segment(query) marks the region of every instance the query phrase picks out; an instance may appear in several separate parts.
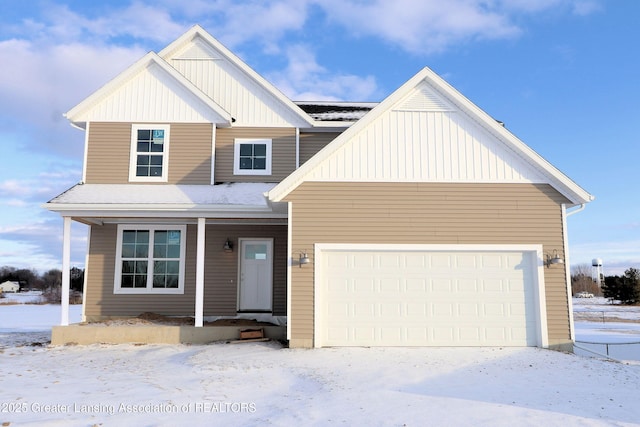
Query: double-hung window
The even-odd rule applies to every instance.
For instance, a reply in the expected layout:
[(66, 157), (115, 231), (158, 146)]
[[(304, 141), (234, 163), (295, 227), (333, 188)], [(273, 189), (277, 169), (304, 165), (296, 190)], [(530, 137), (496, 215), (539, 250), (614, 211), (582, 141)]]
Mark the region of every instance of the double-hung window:
[(272, 139), (235, 139), (234, 144), (234, 175), (271, 175), (272, 155)]
[(143, 182), (166, 182), (168, 174), (168, 162), (170, 129), (169, 125), (146, 124), (146, 125), (136, 124), (132, 126), (129, 180)]
[(116, 268), (114, 292), (136, 294), (146, 293), (167, 294), (184, 294), (185, 232), (186, 226), (169, 226), (155, 225), (151, 226), (137, 225), (118, 225), (118, 231), (116, 257)]

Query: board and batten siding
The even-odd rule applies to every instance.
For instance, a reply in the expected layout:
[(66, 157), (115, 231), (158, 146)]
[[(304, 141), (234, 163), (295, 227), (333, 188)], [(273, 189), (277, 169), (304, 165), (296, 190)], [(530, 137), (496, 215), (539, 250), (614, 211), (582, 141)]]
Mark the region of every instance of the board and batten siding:
[(523, 182), (544, 183), (548, 179), (520, 154), (513, 150), (468, 116), (459, 112), (407, 111), (388, 111), (364, 129), (354, 135), (349, 142), (340, 146), (306, 177), (305, 181), (336, 182), (352, 181), (413, 182)]
[(307, 161), (323, 148), (341, 134), (338, 132), (321, 132), (317, 133), (300, 133), (299, 155), (300, 165), (304, 164)]
[[(228, 128), (226, 129), (217, 129), (215, 156), (215, 182), (279, 182), (294, 171), (296, 167), (296, 133), (295, 128)], [(272, 139), (272, 175), (234, 175), (234, 142), (236, 138)]]
[[(129, 182), (129, 173), (132, 123), (123, 123), (91, 122), (89, 128), (86, 167), (86, 183), (121, 184)], [(211, 178), (211, 166), (213, 125), (208, 123), (172, 123), (170, 127), (169, 153), (168, 160), (168, 184), (210, 184)]]
[(165, 58), (170, 62), (173, 67), (225, 110), (229, 112), (239, 126), (276, 126), (285, 127), (305, 124), (299, 116), (283, 103), (275, 98), (271, 92), (263, 87), (249, 76), (235, 64), (225, 58), (223, 54), (217, 52), (201, 40), (197, 36), (193, 41), (185, 46), (182, 51), (176, 52), (169, 58)]
[[(312, 262), (302, 268), (293, 268), (291, 280), (291, 346), (313, 346), (314, 316), (314, 243), (446, 244), (543, 244), (544, 253), (563, 252), (562, 204), (569, 202), (548, 184), (376, 183), (349, 183), (305, 182), (284, 199), (292, 203), (292, 254), (307, 252)], [(565, 266), (555, 265), (544, 269), (549, 340), (551, 346), (570, 343), (570, 333)]]
[[(87, 270), (87, 285), (85, 311), (87, 321), (97, 321), (112, 318), (136, 316), (147, 311), (172, 316), (193, 316), (195, 308), (195, 278), (197, 229), (195, 225), (187, 225), (186, 244), (185, 283), (184, 294), (155, 295), (151, 294), (114, 294), (114, 280), (117, 233), (117, 224), (106, 224), (102, 226), (92, 225)], [(206, 225), (204, 312), (204, 316), (231, 316), (236, 315), (238, 287), (238, 238), (274, 238), (273, 289), (273, 315), (280, 316), (286, 315), (287, 229), (285, 225), (210, 225)], [(224, 252), (222, 248), (227, 238), (234, 242), (234, 252), (230, 253)]]

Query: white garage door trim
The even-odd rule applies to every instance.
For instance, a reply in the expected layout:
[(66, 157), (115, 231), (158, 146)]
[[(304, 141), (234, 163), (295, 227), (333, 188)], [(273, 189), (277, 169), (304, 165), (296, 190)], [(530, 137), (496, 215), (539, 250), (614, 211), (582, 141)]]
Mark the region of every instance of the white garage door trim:
[(428, 252), (520, 252), (528, 256), (532, 266), (532, 280), (534, 284), (535, 314), (537, 346), (547, 348), (548, 344), (548, 335), (544, 281), (543, 245), (445, 245), (413, 244), (341, 244), (323, 243), (314, 245), (315, 254), (314, 271), (314, 347), (320, 347), (324, 346), (322, 330), (325, 320), (322, 308), (325, 303), (323, 295), (323, 256), (329, 252), (336, 251), (387, 251), (410, 252), (422, 251)]

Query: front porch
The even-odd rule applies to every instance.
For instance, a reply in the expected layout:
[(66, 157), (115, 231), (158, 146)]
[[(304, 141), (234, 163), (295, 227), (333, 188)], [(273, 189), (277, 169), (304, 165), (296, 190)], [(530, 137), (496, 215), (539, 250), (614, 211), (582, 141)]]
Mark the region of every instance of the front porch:
[[(267, 204), (263, 194), (274, 184), (242, 183), (215, 185), (108, 185), (88, 184), (78, 185), (47, 204), (47, 208), (63, 215), (63, 265), (61, 317), (60, 327), (54, 328), (52, 342), (56, 344), (108, 342), (197, 343), (237, 339), (240, 327), (206, 325), (206, 319), (213, 317), (241, 317), (251, 313), (281, 317), (287, 314), (288, 227), (286, 204)], [(82, 321), (87, 323), (69, 326), (69, 308), (68, 304), (70, 255), (70, 221), (76, 221), (89, 225)], [(169, 325), (127, 325), (125, 330), (115, 324), (108, 327), (91, 323), (116, 318), (131, 318), (147, 312), (161, 313), (166, 316), (190, 316), (191, 324)], [(286, 327), (270, 327), (266, 337), (276, 339), (284, 338)], [(143, 202), (133, 205), (127, 202), (133, 194)]]
[[(51, 345), (64, 345), (113, 344), (207, 344), (222, 341), (231, 341), (239, 339), (241, 330), (256, 328), (245, 326), (207, 326), (201, 327), (182, 325), (120, 325), (110, 326), (90, 324), (76, 324), (65, 326), (53, 326), (51, 340)], [(274, 326), (259, 326), (264, 332), (264, 336), (272, 340), (282, 341), (286, 339), (286, 326)]]

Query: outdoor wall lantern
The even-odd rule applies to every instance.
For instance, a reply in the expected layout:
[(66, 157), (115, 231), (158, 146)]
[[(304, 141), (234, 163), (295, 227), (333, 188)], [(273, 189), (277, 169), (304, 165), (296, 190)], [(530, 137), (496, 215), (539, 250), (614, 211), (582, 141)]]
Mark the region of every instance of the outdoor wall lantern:
[(310, 261), (308, 254), (305, 252), (301, 252), (299, 257), (299, 261), (300, 269), (304, 264), (308, 264)]
[(233, 252), (233, 243), (227, 238), (223, 246), (223, 250), (226, 252)]
[(546, 266), (549, 267), (550, 265), (557, 264), (564, 264), (564, 262), (562, 258), (558, 254), (557, 250), (553, 250), (553, 255), (547, 254), (546, 259)]

